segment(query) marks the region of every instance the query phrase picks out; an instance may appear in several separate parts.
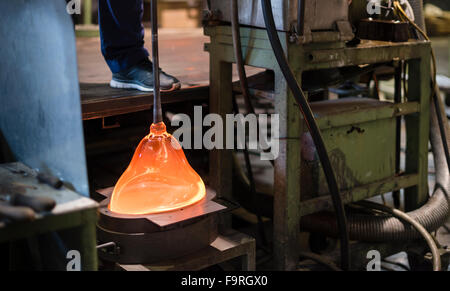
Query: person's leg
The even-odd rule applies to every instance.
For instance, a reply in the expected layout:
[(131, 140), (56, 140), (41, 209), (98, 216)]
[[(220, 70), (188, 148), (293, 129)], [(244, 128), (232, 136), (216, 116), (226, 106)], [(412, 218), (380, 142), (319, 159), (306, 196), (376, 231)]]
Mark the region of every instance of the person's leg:
[[(153, 72), (152, 65), (148, 58), (148, 52), (144, 47), (144, 29), (142, 24), (143, 8), (143, 0), (99, 0), (99, 21), (102, 53), (107, 63), (113, 74), (110, 86), (116, 88), (128, 88), (137, 89), (143, 91), (153, 91)], [(161, 90), (166, 91), (174, 90), (180, 88), (181, 84), (178, 79), (165, 73), (160, 70), (160, 84)]]
[(148, 53), (144, 46), (144, 29), (142, 24), (143, 6), (143, 0), (99, 0), (99, 21), (102, 53), (113, 74), (130, 68), (148, 58)]

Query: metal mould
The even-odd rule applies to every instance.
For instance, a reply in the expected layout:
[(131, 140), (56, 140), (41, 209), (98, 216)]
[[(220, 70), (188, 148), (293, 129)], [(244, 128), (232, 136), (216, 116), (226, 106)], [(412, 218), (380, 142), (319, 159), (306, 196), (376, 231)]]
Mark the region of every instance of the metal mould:
[(123, 215), (112, 212), (107, 208), (113, 187), (96, 191), (105, 198), (100, 202), (99, 217), (97, 228), (97, 236), (100, 244), (113, 242), (114, 248), (102, 248), (99, 253), (102, 259), (123, 264), (143, 264), (156, 262), (162, 260), (171, 259), (192, 253), (208, 246), (217, 238), (218, 234), (217, 214), (229, 208), (213, 201), (217, 194), (210, 188), (206, 188), (206, 198), (193, 205), (178, 210), (162, 213), (146, 215)]

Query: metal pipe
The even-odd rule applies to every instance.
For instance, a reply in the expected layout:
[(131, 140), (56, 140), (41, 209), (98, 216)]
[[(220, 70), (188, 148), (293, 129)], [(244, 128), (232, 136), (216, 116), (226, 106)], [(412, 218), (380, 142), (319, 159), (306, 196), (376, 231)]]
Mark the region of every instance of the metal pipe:
[(157, 0), (151, 0), (151, 21), (152, 43), (153, 78), (154, 88), (153, 93), (154, 97), (153, 106), (153, 123), (155, 124), (163, 121), (162, 112), (160, 90), (159, 67), (158, 39), (158, 30), (157, 7)]
[(408, 0), (414, 13), (414, 20), (417, 25), (423, 29), (425, 29), (425, 23), (423, 11), (423, 0)]
[[(401, 142), (401, 127), (402, 117), (398, 116), (396, 119), (396, 127), (395, 162), (395, 173), (399, 175), (400, 169), (400, 164)], [(395, 68), (395, 84), (394, 103), (402, 103), (402, 86), (401, 78), (403, 65), (400, 61)], [(397, 190), (392, 192), (393, 199), (395, 208), (400, 208), (400, 192), (401, 191)]]

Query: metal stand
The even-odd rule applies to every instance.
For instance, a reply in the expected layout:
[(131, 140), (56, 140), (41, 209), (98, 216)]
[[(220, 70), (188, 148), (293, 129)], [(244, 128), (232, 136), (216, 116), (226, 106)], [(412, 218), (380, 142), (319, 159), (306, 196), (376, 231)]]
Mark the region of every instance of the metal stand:
[(227, 207), (212, 201), (215, 197), (215, 193), (211, 188), (206, 188), (206, 198), (193, 205), (169, 212), (143, 215), (132, 215), (118, 214), (110, 211), (108, 207), (113, 187), (96, 191), (106, 199), (100, 201), (98, 228), (98, 240), (102, 243), (114, 242), (117, 247), (110, 251), (103, 249), (99, 254), (103, 260), (125, 264), (148, 264), (162, 260), (181, 257), (204, 248), (212, 243), (218, 236), (217, 214), (228, 209)]
[(133, 265), (117, 264), (117, 268), (128, 271), (195, 271), (200, 270), (229, 261), (236, 258), (241, 258), (241, 266), (243, 271), (255, 271), (255, 240), (251, 237), (236, 231), (231, 230), (223, 234), (222, 234), (208, 247), (189, 255), (178, 258), (149, 265)]
[[(250, 271), (255, 270), (255, 242), (254, 238), (230, 229), (218, 233), (217, 224), (217, 214), (228, 208), (211, 200), (215, 197), (215, 192), (207, 187), (207, 198), (203, 201), (183, 209), (164, 213), (140, 216), (114, 214), (107, 210), (108, 199), (103, 200), (100, 204), (100, 216), (98, 229), (100, 242), (114, 241), (117, 248), (111, 252), (101, 250), (100, 257), (107, 261), (117, 262), (116, 266), (120, 269), (130, 271), (162, 270), (185, 271), (201, 270), (211, 266), (229, 261), (236, 258), (241, 258), (242, 270)], [(113, 189), (112, 187), (96, 191), (103, 197), (109, 197)]]

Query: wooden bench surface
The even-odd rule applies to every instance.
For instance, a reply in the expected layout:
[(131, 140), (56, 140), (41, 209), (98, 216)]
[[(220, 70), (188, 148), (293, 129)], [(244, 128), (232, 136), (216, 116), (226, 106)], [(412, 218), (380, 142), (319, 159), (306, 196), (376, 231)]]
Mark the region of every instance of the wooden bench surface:
[[(100, 39), (96, 37), (79, 37), (77, 41), (78, 65), (83, 119), (92, 119), (145, 110), (151, 108), (153, 101), (153, 94), (133, 90), (115, 89), (108, 86), (111, 77), (111, 73), (104, 60), (100, 50)], [(160, 44), (160, 66), (166, 72), (177, 77), (182, 83), (182, 90), (162, 94), (162, 103), (170, 103), (203, 98), (208, 91), (209, 77), (209, 54), (203, 50), (204, 43), (210, 39), (203, 35), (203, 29), (161, 29), (159, 33)], [(150, 32), (146, 30), (146, 41), (145, 45), (151, 54)]]

